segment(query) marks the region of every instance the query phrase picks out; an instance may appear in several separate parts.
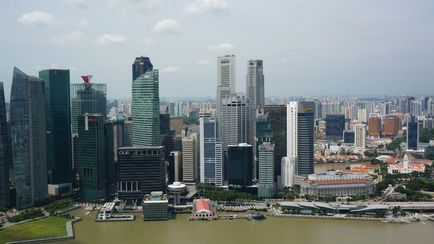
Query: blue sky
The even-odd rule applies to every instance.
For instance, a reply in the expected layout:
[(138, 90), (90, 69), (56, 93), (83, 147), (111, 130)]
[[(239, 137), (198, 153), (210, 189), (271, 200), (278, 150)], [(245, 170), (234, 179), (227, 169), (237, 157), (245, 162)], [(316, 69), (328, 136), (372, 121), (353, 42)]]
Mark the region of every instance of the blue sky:
[(244, 93), (247, 59), (252, 58), (264, 59), (264, 67), (266, 96), (331, 95), (434, 94), (434, 1), (430, 0), (344, 0), (270, 0), (264, 1), (246, 0), (36, 0), (1, 0), (0, 7), (0, 80), (5, 83), (6, 96), (9, 97), (13, 65), (30, 74), (37, 75), (39, 69), (54, 68), (71, 68), (71, 82), (80, 82), (80, 75), (92, 73), (95, 82), (104, 82), (108, 84), (109, 97), (116, 98), (131, 97), (131, 65), (135, 56), (146, 55), (150, 57), (154, 67), (160, 69), (160, 97), (215, 97), (216, 71), (216, 57), (228, 53), (237, 55), (237, 90)]

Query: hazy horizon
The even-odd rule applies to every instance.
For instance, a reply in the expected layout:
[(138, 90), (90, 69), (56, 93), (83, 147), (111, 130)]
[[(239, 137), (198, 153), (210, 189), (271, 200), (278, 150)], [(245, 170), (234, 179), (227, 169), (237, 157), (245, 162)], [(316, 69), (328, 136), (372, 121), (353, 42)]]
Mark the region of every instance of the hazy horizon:
[(333, 94), (374, 96), (383, 94), (396, 95), (429, 95), (434, 88), (434, 2), (425, 0), (417, 1), (392, 0), (376, 1), (347, 1), (273, 0), (269, 1), (225, 0), (108, 0), (100, 1), (78, 0), (6, 0), (1, 2), (0, 17), (2, 32), (0, 39), (0, 80), (5, 83), (6, 98), (9, 99), (13, 67), (18, 67), (30, 75), (38, 76), (38, 70), (50, 68), (63, 68), (71, 70), (71, 83), (81, 82), (80, 75), (93, 74), (94, 82), (107, 83), (109, 98), (127, 98), (131, 96), (131, 66), (136, 56), (149, 56), (155, 68), (160, 69), (160, 98), (216, 97), (216, 57), (226, 54), (236, 54), (237, 92), (244, 92), (247, 61), (250, 57), (264, 60), (265, 90), (266, 97), (310, 96), (323, 96)]

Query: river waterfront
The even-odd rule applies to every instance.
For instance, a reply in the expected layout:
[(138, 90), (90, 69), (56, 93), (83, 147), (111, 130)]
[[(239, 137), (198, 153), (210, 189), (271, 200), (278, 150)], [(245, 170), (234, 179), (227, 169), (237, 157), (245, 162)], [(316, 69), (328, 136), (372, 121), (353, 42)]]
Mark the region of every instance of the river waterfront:
[[(83, 217), (82, 221), (74, 224), (75, 234), (75, 240), (59, 242), (65, 244), (101, 243), (107, 244), (116, 243), (121, 244), (150, 243), (155, 244), (160, 243), (183, 244), (199, 243), (214, 244), (227, 243), (234, 244), (279, 243), (340, 244), (349, 243), (354, 244), (363, 243), (431, 243), (434, 238), (434, 222), (403, 224), (391, 224), (374, 221), (319, 220), (315, 219), (269, 217), (263, 221), (233, 220), (223, 220), (207, 222), (193, 221), (188, 221), (188, 214), (177, 215), (175, 220), (144, 222), (139, 218), (133, 222), (95, 223), (95, 213)], [(74, 215), (82, 215), (82, 211), (74, 211)]]

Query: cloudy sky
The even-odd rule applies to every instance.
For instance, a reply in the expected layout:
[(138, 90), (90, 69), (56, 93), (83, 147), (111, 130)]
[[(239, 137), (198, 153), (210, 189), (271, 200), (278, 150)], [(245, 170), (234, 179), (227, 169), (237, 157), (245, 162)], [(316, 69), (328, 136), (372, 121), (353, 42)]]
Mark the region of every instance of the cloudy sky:
[(71, 82), (80, 82), (81, 74), (93, 74), (95, 82), (108, 83), (109, 97), (116, 98), (131, 97), (131, 65), (135, 56), (145, 55), (150, 57), (154, 67), (160, 69), (160, 97), (198, 97), (215, 96), (216, 72), (216, 57), (228, 53), (237, 55), (237, 90), (243, 93), (245, 89), (246, 62), (250, 58), (263, 59), (267, 96), (320, 95), (434, 94), (434, 0), (315, 0), (109, 0), (1, 0), (0, 7), (0, 81), (5, 82), (7, 97), (9, 97), (13, 66), (17, 66), (29, 74), (36, 75), (39, 70), (49, 68), (67, 68), (71, 70)]

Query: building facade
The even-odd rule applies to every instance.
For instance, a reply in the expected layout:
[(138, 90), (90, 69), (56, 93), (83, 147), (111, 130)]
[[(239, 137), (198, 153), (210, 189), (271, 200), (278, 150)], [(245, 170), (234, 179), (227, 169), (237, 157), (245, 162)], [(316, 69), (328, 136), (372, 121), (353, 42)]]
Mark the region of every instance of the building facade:
[(264, 113), (268, 114), (268, 119), (272, 132), (273, 137), (272, 141), (275, 146), (274, 158), (275, 168), (274, 166), (275, 174), (274, 172), (276, 180), (281, 174), (281, 161), (283, 157), (286, 157), (287, 153), (287, 110), (286, 105), (266, 105), (264, 109)]
[(157, 146), (161, 145), (160, 130), (160, 118), (159, 95), (159, 75), (158, 70), (154, 69), (153, 70), (149, 70), (134, 80), (132, 87), (132, 109), (133, 131), (133, 146)]
[(264, 105), (265, 107), (264, 85), (263, 64), (263, 60), (252, 59), (247, 61), (247, 65), (246, 88), (246, 95), (250, 100), (251, 106), (253, 110), (263, 111)]
[(306, 176), (313, 173), (314, 136), (314, 119), (315, 115), (314, 111), (315, 107), (315, 102), (290, 102), (287, 107), (287, 157), (291, 160), (297, 160), (296, 169), (296, 173), (299, 175)]
[(345, 115), (343, 114), (327, 114), (326, 117), (326, 139), (335, 141), (342, 140), (343, 138), (343, 132), (345, 129)]
[(248, 99), (244, 95), (240, 94), (223, 100), (221, 110), (221, 124), (219, 124), (222, 132), (221, 139), (223, 145), (224, 151), (228, 145), (234, 145), (240, 143), (248, 143), (252, 140), (250, 130), (251, 132), (250, 123), (250, 104)]
[(10, 102), (10, 120), (12, 145), (12, 149), (14, 176), (16, 187), (16, 204), (18, 208), (30, 207), (36, 203), (46, 200), (48, 196), (47, 177), (47, 161), (46, 136), (45, 88), (43, 81), (38, 78), (27, 75), (17, 68), (14, 68)]
[(337, 196), (355, 196), (362, 195), (367, 196), (373, 193), (374, 187), (374, 183), (372, 179), (367, 175), (363, 174), (351, 173), (346, 173), (331, 171), (327, 171), (329, 172), (318, 174), (314, 174), (308, 175), (308, 177), (301, 186), (301, 192), (308, 195), (318, 197)]
[[(218, 124), (222, 124), (221, 118), (221, 108), (223, 99), (230, 97), (236, 92), (236, 84), (235, 61), (235, 55), (226, 55), (224, 56), (217, 57), (217, 86), (216, 105), (216, 109)], [(220, 139), (223, 131), (219, 130), (218, 137)]]
[(9, 170), (8, 159), (10, 152), (9, 144), (8, 139), (8, 133), (6, 117), (6, 109), (5, 102), (4, 89), (3, 82), (0, 82), (0, 208), (8, 208), (10, 205), (9, 182)]
[(106, 187), (106, 155), (105, 119), (103, 115), (99, 114), (83, 114), (78, 120), (78, 149), (77, 156), (80, 187), (80, 196), (82, 201), (94, 201), (100, 199), (105, 198), (107, 190)]
[(258, 176), (258, 197), (270, 198), (274, 196), (276, 192), (276, 187), (274, 179), (274, 145), (268, 142), (264, 142), (263, 144), (259, 145), (258, 150), (259, 157), (258, 164), (259, 171)]
[(107, 108), (107, 102), (106, 100), (107, 88), (106, 84), (90, 83), (90, 76), (83, 76), (84, 83), (80, 84), (71, 84), (71, 100), (72, 110), (71, 115), (72, 133), (78, 133), (78, 120), (83, 114), (87, 113), (91, 114), (98, 113), (102, 115), (106, 120)]
[(182, 138), (182, 151), (183, 171), (182, 169), (183, 175), (183, 181), (186, 183), (194, 183), (198, 181), (199, 167), (199, 163), (198, 140), (198, 134), (194, 133)]
[(72, 192), (72, 148), (71, 131), (70, 127), (71, 123), (70, 92), (70, 74), (69, 70), (53, 69), (43, 70), (39, 72), (39, 78), (43, 80), (45, 85), (46, 111), (47, 157), (49, 192), (51, 188), (57, 189), (60, 195)]
[(227, 171), (227, 175), (228, 185), (241, 186), (241, 187), (248, 186), (252, 185), (253, 169), (252, 165), (253, 153), (252, 146), (245, 143), (241, 143), (236, 145), (228, 145), (228, 154)]
[(400, 122), (398, 117), (396, 116), (387, 116), (385, 117), (384, 118), (384, 126), (383, 135), (386, 137), (392, 138), (397, 136), (400, 129)]
[(200, 125), (200, 182), (213, 184), (217, 186), (223, 186), (223, 151), (222, 144), (217, 138), (217, 123), (216, 119), (210, 117), (210, 113), (201, 113), (199, 118)]
[(140, 203), (145, 195), (149, 194), (153, 191), (166, 191), (166, 187), (164, 165), (164, 147), (160, 146), (154, 147), (129, 147), (119, 148), (119, 162), (118, 167), (119, 173), (117, 186), (118, 192), (118, 198), (128, 203), (132, 203), (136, 205)]
[(150, 61), (149, 57), (145, 57), (141, 56), (142, 57), (136, 57), (134, 62), (132, 65), (132, 81), (136, 80), (138, 77), (149, 71), (153, 69), (153, 66), (151, 62)]
[(366, 125), (362, 124), (356, 124), (353, 126), (354, 130), (354, 152), (358, 153), (362, 153), (365, 151), (366, 143)]
[(381, 133), (382, 129), (381, 124), (381, 118), (377, 116), (373, 117), (370, 117), (368, 123), (368, 135), (372, 137), (377, 137), (377, 138), (381, 137)]
[(414, 116), (411, 116), (410, 120), (407, 123), (407, 149), (417, 150), (418, 149), (419, 139), (419, 124), (417, 120)]

